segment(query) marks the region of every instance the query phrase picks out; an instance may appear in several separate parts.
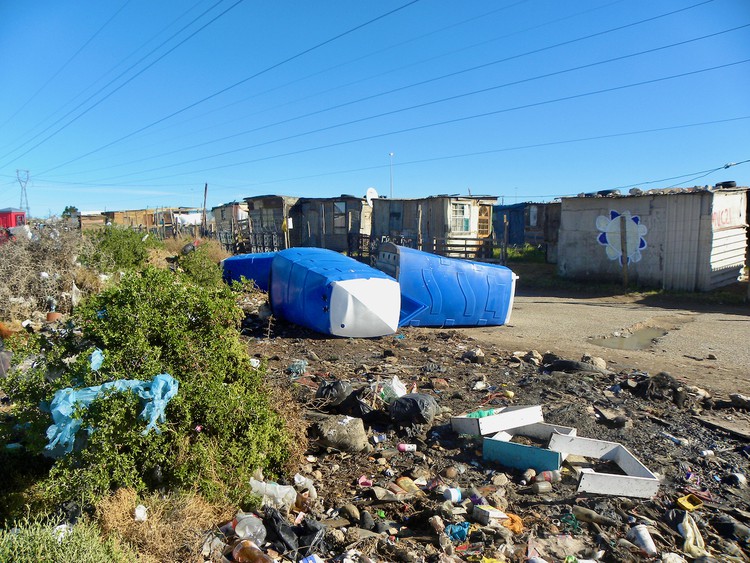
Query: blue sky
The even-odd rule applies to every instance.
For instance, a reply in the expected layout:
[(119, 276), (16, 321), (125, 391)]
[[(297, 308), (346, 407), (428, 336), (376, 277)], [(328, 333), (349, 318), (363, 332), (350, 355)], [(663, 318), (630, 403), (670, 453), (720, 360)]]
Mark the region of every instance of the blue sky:
[(67, 204), (89, 211), (168, 206), (201, 206), (206, 182), (209, 207), (244, 197), (269, 193), (302, 196), (363, 195), (369, 186), (388, 196), (393, 175), (393, 197), (419, 197), (437, 194), (492, 194), (506, 203), (537, 201), (598, 190), (703, 185), (728, 180), (750, 185), (750, 162), (724, 169), (722, 165), (750, 160), (750, 3), (745, 0), (491, 0), (346, 1), (196, 0), (38, 0), (0, 4), (0, 207), (20, 205), (21, 181), (25, 182), (32, 215), (59, 214)]

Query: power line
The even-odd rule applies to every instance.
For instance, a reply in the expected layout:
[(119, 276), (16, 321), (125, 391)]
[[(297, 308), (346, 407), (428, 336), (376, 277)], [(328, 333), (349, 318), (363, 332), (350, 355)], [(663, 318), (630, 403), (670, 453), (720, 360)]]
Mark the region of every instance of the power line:
[[(536, 102), (436, 122), (361, 137), (298, 150), (219, 166), (195, 170), (187, 173), (200, 173), (238, 166), (320, 150), (384, 137), (392, 135), (416, 131), (482, 118), (488, 117), (525, 109), (607, 93), (686, 77), (747, 63), (750, 59), (744, 59), (734, 62), (658, 78), (607, 88)], [(286, 139), (278, 139), (256, 145), (260, 146)], [(298, 134), (289, 138), (299, 137), (303, 134)]]
[(216, 92), (130, 133), (96, 149), (45, 171), (44, 173), (54, 170), (91, 155), (167, 120), (243, 84), (268, 72), (350, 34), (404, 9), (420, 1), (421, 0), (412, 0), (399, 7), (352, 28), (287, 58)]
[[(261, 112), (257, 112), (221, 123), (215, 123), (197, 132), (213, 129), (229, 123), (234, 123), (239, 119), (290, 105), (340, 89), (348, 87), (402, 70), (464, 51), (521, 34), (606, 8), (624, 1), (616, 0), (605, 5), (577, 12), (533, 26), (517, 30), (513, 32), (487, 40), (467, 45), (459, 49), (453, 49), (425, 59), (342, 84), (268, 108)], [(321, 70), (240, 99), (225, 105), (191, 117), (178, 123), (183, 124), (198, 118), (206, 116), (246, 102), (250, 100), (273, 92), (341, 67), (346, 66), (385, 52), (475, 20), (519, 5), (529, 0), (520, 1), (472, 18), (467, 19), (409, 39), (329, 67)]]
[[(202, 0), (198, 0), (195, 4), (150, 38), (121, 60), (102, 75), (62, 105), (42, 119), (27, 132), (30, 134), (44, 123), (60, 112), (67, 106), (83, 95), (108, 75), (124, 64), (124, 62), (132, 57), (147, 45), (153, 41), (160, 35), (191, 12), (200, 4)], [(42, 134), (64, 118), (59, 119), (42, 131), (37, 134), (37, 136)], [(11, 145), (18, 149), (17, 142), (14, 141), (2, 147), (2, 151)], [(24, 143), (27, 144), (34, 139), (29, 139)], [(11, 151), (1, 158), (3, 158), (14, 151)], [(161, 43), (155, 50), (165, 43)]]
[(70, 56), (66, 62), (33, 94), (11, 115), (0, 125), (0, 130), (18, 114), (27, 107), (29, 103), (35, 99), (38, 94), (44, 90), (97, 36), (103, 31), (108, 24), (112, 22), (115, 18), (132, 0), (126, 0), (122, 5), (77, 51)]
[[(458, 75), (503, 63), (523, 57), (535, 54), (611, 33), (660, 19), (704, 5), (712, 2), (715, 0), (704, 0), (704, 1), (682, 8), (626, 24), (618, 26), (562, 42), (528, 51), (515, 55), (457, 71), (407, 85), (340, 104), (327, 108), (264, 126), (235, 134), (211, 141), (201, 143), (159, 155), (136, 160), (124, 164), (131, 164), (191, 149), (251, 133), (277, 125), (284, 124), (295, 120), (300, 119), (372, 99), (430, 83), (447, 78), (458, 76)], [(209, 99), (214, 96), (227, 90), (225, 89), (216, 94), (210, 96), (143, 128), (121, 138), (99, 147), (81, 156), (49, 169), (42, 171), (42, 175), (66, 165), (91, 155), (140, 132), (154, 125)], [(223, 156), (230, 153), (257, 147), (258, 145), (236, 149), (227, 153), (222, 153), (213, 156)], [(265, 72), (274, 66), (229, 87), (231, 88)], [(372, 119), (388, 115), (387, 113), (365, 118), (366, 119)], [(417, 105), (397, 111), (405, 111), (408, 109), (415, 109), (424, 105)], [(560, 72), (568, 72), (590, 66), (587, 65)], [(521, 81), (495, 87), (498, 88), (520, 83), (524, 81)], [(335, 126), (338, 127), (358, 122), (358, 120)], [(484, 90), (480, 90), (464, 95), (470, 95), (474, 93), (480, 93)], [(547, 75), (542, 75), (540, 78), (554, 75), (554, 73)], [(312, 132), (320, 132), (327, 128), (323, 128)], [(649, 50), (629, 56), (650, 52)], [(182, 162), (171, 166), (177, 166), (186, 163)], [(203, 157), (197, 160), (203, 160), (211, 157)], [(161, 169), (167, 167), (162, 167), (146, 171)], [(610, 61), (619, 60), (616, 57)], [(287, 140), (292, 137), (288, 137), (281, 140)], [(607, 61), (594, 64), (602, 64)], [(309, 132), (302, 135), (312, 134)], [(444, 101), (452, 98), (445, 98)], [(439, 101), (429, 103), (438, 103)]]
[[(654, 128), (559, 140), (491, 149), (451, 155), (447, 155), (399, 162), (395, 166), (400, 167), (502, 153), (561, 145), (594, 141), (690, 128), (741, 121), (750, 119), (750, 115), (737, 117)], [(257, 186), (352, 173), (372, 170), (383, 169), (386, 165), (379, 165), (326, 172), (318, 174), (297, 176), (247, 184), (243, 182), (243, 186)], [(184, 186), (184, 183), (174, 184), (137, 184), (121, 183), (111, 184), (105, 183), (73, 182), (48, 179), (47, 182), (66, 185), (101, 187), (120, 187), (124, 186), (143, 187), (171, 187)], [(695, 174), (695, 172), (670, 178), (618, 187), (613, 189), (620, 189), (668, 180)], [(539, 197), (558, 197), (553, 195)]]
[[(433, 105), (520, 84), (606, 64), (671, 48), (710, 38), (749, 27), (750, 23), (691, 39), (582, 65), (476, 90), (377, 114), (296, 134), (273, 140), (255, 144), (168, 165), (152, 168), (118, 176), (122, 177), (171, 168), (199, 161), (227, 155), (274, 143), (293, 139), (366, 121)], [(117, 166), (124, 166), (158, 158), (208, 145), (291, 122), (318, 114), (333, 110), (365, 100), (391, 93), (396, 90), (389, 91), (333, 106), (238, 133), (216, 139), (124, 163)], [(88, 172), (95, 172), (103, 169), (95, 169)]]
[[(448, 155), (400, 162), (394, 166), (399, 167), (480, 156), (561, 145), (594, 141), (653, 133), (746, 120), (750, 119), (750, 115), (738, 117), (647, 129), (560, 140), (477, 151), (452, 155)], [(291, 177), (263, 182), (250, 183), (251, 186), (270, 184), (358, 172), (385, 168), (386, 164), (373, 166), (342, 170), (311, 175)], [(621, 189), (670, 180), (693, 175), (699, 173), (698, 171), (683, 175), (649, 182), (641, 182), (625, 186), (621, 186), (612, 189)], [(727, 167), (725, 166), (710, 171), (714, 171)], [(743, 161), (735, 164), (742, 164), (748, 161)], [(555, 196), (539, 196), (543, 197), (557, 197)], [(709, 172), (705, 170), (700, 172)]]
[[(236, 0), (236, 2), (193, 32), (157, 58), (101, 98), (93, 104), (64, 124), (59, 128), (15, 158), (21, 158), (53, 137), (103, 102), (140, 75), (207, 27), (245, 0)], [(205, 11), (121, 73), (62, 117), (19, 147), (20, 148), (32, 141), (78, 109), (140, 63), (146, 58), (177, 35), (225, 0), (219, 0)], [(4, 158), (14, 151), (1, 157)]]

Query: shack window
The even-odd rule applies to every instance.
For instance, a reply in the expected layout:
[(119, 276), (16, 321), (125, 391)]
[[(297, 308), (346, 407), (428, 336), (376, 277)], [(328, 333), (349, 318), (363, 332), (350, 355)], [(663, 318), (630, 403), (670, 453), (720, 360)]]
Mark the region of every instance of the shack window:
[(451, 232), (458, 233), (470, 232), (470, 207), (468, 204), (456, 203), (451, 203)]
[(347, 234), (346, 216), (346, 201), (335, 201), (333, 204), (333, 234)]
[(491, 223), (491, 206), (487, 205), (483, 205), (479, 207), (478, 226), (478, 237), (487, 237), (490, 235)]
[(23, 226), (25, 223), (25, 216), (21, 214), (17, 214), (15, 218), (15, 226)]

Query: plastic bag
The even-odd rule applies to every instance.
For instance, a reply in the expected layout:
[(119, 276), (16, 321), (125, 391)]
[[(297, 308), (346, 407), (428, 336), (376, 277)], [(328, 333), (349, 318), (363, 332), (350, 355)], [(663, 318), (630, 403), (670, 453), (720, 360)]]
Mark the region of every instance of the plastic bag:
[(90, 359), (90, 369), (93, 371), (98, 371), (101, 367), (103, 363), (104, 357), (103, 351), (97, 348), (91, 353)]
[(73, 417), (78, 408), (86, 408), (99, 396), (111, 391), (133, 391), (145, 404), (139, 418), (149, 421), (141, 435), (145, 435), (152, 430), (160, 433), (156, 423), (165, 421), (165, 410), (168, 403), (178, 392), (179, 382), (166, 373), (155, 376), (151, 382), (136, 380), (117, 380), (97, 386), (80, 389), (66, 388), (57, 391), (49, 408), (53, 421), (46, 434), (49, 442), (45, 448), (52, 457), (60, 457), (72, 451), (78, 431), (82, 424), (82, 419)]
[(432, 424), (434, 418), (438, 411), (438, 407), (437, 403), (433, 397), (429, 395), (417, 393), (405, 395), (397, 399), (390, 405), (389, 410), (392, 422), (406, 426), (416, 424)]
[(386, 404), (390, 404), (395, 400), (405, 395), (407, 391), (405, 385), (399, 380), (398, 376), (394, 376), (391, 381), (383, 384), (379, 391), (379, 396)]
[(294, 561), (297, 560), (296, 553), (299, 545), (297, 537), (291, 527), (277, 509), (267, 505), (264, 509), (264, 523), (268, 532), (268, 540), (273, 543), (274, 549), (280, 553), (284, 553)]
[(321, 399), (325, 401), (325, 406), (337, 406), (345, 401), (352, 391), (352, 386), (348, 381), (336, 380), (331, 381), (324, 381), (318, 388), (316, 395), (316, 399)]
[(251, 478), (250, 485), (253, 493), (262, 497), (262, 502), (264, 506), (268, 506), (288, 512), (295, 502), (297, 497), (297, 492), (295, 488), (291, 486), (286, 486), (271, 482), (266, 482)]

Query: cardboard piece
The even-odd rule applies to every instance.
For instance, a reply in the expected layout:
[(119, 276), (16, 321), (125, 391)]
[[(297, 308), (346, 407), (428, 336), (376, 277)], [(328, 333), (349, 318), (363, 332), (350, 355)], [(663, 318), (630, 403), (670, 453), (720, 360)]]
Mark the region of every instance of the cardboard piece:
[(553, 435), (558, 434), (569, 436), (576, 436), (577, 430), (573, 428), (539, 422), (499, 432), (491, 437), (485, 437), (483, 447), (483, 459), (490, 461), (494, 461), (507, 467), (517, 469), (522, 471), (531, 468), (538, 472), (559, 470), (562, 462), (568, 455), (564, 452), (554, 451), (536, 446), (527, 445), (511, 442), (512, 438), (517, 435), (524, 436), (548, 443)]
[(459, 434), (476, 435), (483, 436), (496, 433), (505, 430), (516, 428), (543, 421), (543, 416), (541, 406), (510, 406), (491, 409), (493, 414), (479, 418), (467, 417), (468, 413), (450, 418), (452, 429)]
[(614, 462), (626, 475), (619, 475), (600, 473), (588, 468), (581, 469), (578, 491), (590, 493), (641, 498), (651, 498), (658, 492), (659, 484), (658, 478), (630, 452), (625, 447), (618, 443), (588, 438), (553, 434), (550, 439), (549, 450)]

